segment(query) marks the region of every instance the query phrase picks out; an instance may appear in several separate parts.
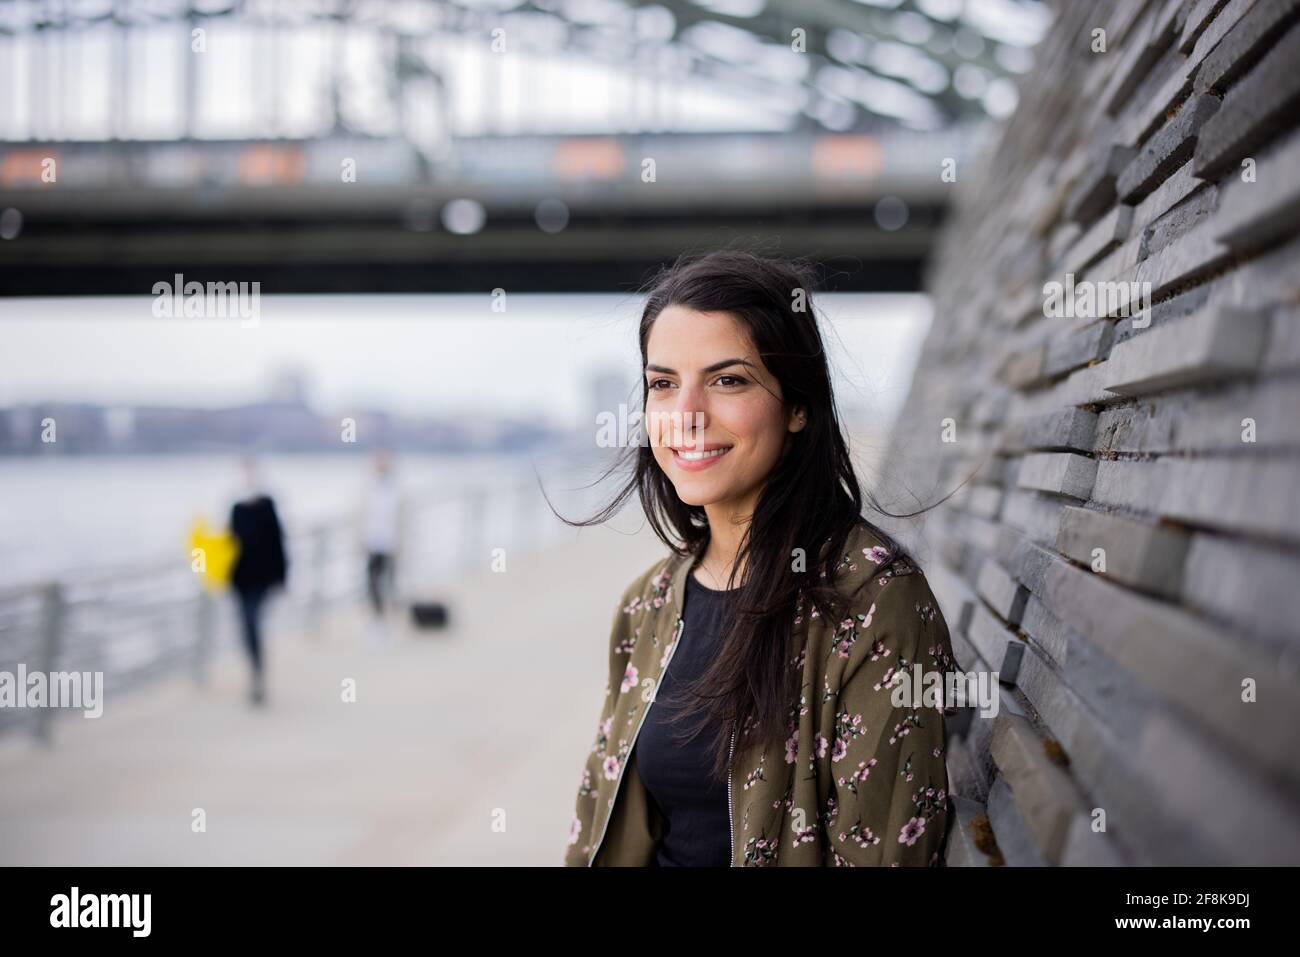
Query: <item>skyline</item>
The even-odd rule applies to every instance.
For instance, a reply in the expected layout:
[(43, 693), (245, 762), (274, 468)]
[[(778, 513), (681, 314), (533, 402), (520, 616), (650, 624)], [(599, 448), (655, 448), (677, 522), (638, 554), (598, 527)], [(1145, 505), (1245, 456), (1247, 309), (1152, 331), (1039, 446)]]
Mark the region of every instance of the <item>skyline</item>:
[[(241, 328), (238, 319), (154, 319), (149, 296), (10, 300), (0, 321), (0, 408), (43, 402), (88, 402), (106, 405), (164, 405), (182, 408), (219, 408), (264, 400), (287, 375), (303, 377), (307, 405), (323, 414), (365, 408), (398, 415), (538, 417), (560, 428), (587, 427), (590, 416), (610, 404), (610, 379), (623, 378), (631, 400), (640, 373), (636, 342), (641, 296), (626, 294), (509, 294), (505, 313), (493, 313), (487, 292), (481, 295), (263, 296), (263, 320), (254, 328)], [(888, 425), (903, 402), (930, 318), (929, 300), (920, 295), (823, 294), (812, 297), (821, 316), (841, 409), (864, 409)], [(593, 391), (600, 391), (599, 409), (593, 403)]]

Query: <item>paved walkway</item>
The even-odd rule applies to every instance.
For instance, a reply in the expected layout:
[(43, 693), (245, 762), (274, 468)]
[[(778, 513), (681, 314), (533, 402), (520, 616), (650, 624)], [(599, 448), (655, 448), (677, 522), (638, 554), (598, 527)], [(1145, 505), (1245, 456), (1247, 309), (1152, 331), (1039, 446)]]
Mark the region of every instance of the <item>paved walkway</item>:
[[(231, 652), (220, 657), (205, 691), (180, 674), (107, 703), (99, 720), (64, 714), (54, 724), (55, 747), (45, 751), (25, 736), (0, 740), (0, 865), (469, 864), (559, 865), (581, 767), (593, 738), (605, 682), (608, 632), (618, 596), (629, 581), (667, 551), (631, 510), (615, 522), (630, 535), (602, 527), (570, 532), (564, 544), (513, 559), (506, 573), (484, 573), (462, 582), (451, 599), (454, 623), (447, 631), (414, 632), (395, 622), (385, 644), (374, 643), (360, 608), (333, 617), (322, 634), (269, 636), (269, 706), (260, 712), (246, 704), (244, 661)], [(190, 822), (196, 807), (206, 812), (206, 833), (193, 833)], [(356, 679), (356, 703), (341, 701), (345, 678)], [(493, 829), (504, 811), (504, 832)]]

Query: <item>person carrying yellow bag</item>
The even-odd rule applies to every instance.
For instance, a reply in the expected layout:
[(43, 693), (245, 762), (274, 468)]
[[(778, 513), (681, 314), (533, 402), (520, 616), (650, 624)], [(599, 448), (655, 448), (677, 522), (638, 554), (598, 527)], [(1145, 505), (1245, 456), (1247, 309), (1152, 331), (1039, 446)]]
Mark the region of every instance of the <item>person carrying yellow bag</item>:
[(191, 566), (196, 573), (201, 574), (204, 587), (211, 592), (221, 591), (230, 583), (232, 572), (239, 555), (239, 542), (229, 530), (211, 528), (205, 519), (199, 517), (192, 522), (189, 538), (190, 544)]

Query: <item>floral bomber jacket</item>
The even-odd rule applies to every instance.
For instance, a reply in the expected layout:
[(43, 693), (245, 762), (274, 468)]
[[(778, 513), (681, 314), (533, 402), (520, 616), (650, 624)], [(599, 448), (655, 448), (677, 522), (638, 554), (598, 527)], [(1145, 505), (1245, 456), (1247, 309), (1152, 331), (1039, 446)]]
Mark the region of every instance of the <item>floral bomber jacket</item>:
[[(791, 704), (789, 736), (782, 747), (746, 746), (749, 727), (732, 736), (728, 788), (732, 833), (732, 866), (940, 866), (950, 820), (943, 706), (895, 707), (891, 701), (892, 683), (919, 663), (923, 672), (952, 670), (953, 656), (947, 626), (922, 571), (903, 557), (884, 565), (887, 549), (863, 524), (850, 534), (836, 573), (837, 588), (852, 599), (849, 618), (830, 622), (799, 596), (793, 628), (799, 653), (789, 665), (802, 673), (801, 698)], [(665, 822), (637, 772), (635, 742), (659, 683), (682, 635), (684, 585), (692, 558), (669, 555), (636, 578), (621, 597), (610, 634), (609, 681), (594, 741), (582, 770), (564, 863), (569, 866), (653, 866)]]

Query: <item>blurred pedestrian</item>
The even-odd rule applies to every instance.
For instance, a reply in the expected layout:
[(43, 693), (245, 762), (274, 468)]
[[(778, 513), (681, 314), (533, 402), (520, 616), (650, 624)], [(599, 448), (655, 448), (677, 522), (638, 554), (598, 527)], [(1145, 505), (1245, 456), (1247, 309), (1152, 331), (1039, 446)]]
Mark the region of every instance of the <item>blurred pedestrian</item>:
[(273, 499), (262, 489), (254, 460), (246, 455), (242, 462), (245, 480), (245, 496), (233, 505), (230, 517), (230, 531), (239, 541), (239, 554), (231, 574), (231, 581), (239, 603), (246, 649), (249, 656), (252, 674), (251, 699), (255, 705), (265, 702), (264, 661), (261, 618), (264, 602), (273, 589), (282, 588), (286, 581), (288, 564), (284, 547), (283, 534)]
[(364, 542), (369, 599), (375, 618), (382, 618), (391, 599), (395, 578), (395, 561), (400, 527), (401, 505), (400, 493), (393, 475), (391, 454), (384, 448), (376, 452), (374, 459), (375, 476), (366, 498), (364, 520)]

